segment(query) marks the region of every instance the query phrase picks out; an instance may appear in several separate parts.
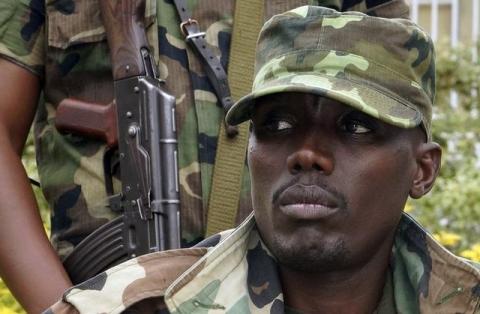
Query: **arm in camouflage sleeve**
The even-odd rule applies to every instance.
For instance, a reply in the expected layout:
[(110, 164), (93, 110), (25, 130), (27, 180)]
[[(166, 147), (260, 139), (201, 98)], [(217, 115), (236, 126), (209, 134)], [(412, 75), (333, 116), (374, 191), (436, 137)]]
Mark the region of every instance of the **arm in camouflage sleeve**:
[(30, 72), (12, 63), (0, 58), (0, 123), (0, 172), (2, 176), (0, 184), (0, 275), (28, 313), (37, 313), (46, 308), (61, 296), (62, 292), (70, 286), (70, 281), (48, 239), (42, 225), (34, 195), (27, 176), (21, 162), (21, 154), (35, 112), (39, 91), (39, 79)]

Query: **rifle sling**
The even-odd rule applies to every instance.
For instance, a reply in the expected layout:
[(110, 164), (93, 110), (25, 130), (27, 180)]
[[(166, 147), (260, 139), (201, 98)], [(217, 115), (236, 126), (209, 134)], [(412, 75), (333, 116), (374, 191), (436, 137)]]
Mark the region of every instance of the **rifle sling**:
[[(219, 102), (223, 108), (225, 113), (228, 111), (233, 104), (229, 85), (226, 72), (222, 65), (217, 55), (210, 49), (205, 37), (205, 33), (200, 30), (198, 22), (192, 18), (185, 1), (183, 0), (173, 0), (181, 21), (180, 26), (181, 31), (186, 37), (186, 41), (193, 47), (214, 90)], [(225, 124), (226, 129), (229, 137), (234, 137), (238, 134), (237, 127), (231, 126)]]
[[(219, 58), (210, 50), (205, 38), (205, 33), (201, 32), (197, 21), (192, 18), (184, 0), (173, 0), (181, 21), (180, 27), (186, 38), (196, 52), (223, 108), (226, 113), (233, 104), (233, 99), (237, 99), (246, 94), (251, 90), (253, 79), (254, 56), (256, 40), (264, 18), (264, 7), (263, 0), (244, 0), (235, 2), (234, 24), (232, 37), (228, 79)], [(224, 123), (220, 127), (212, 183), (208, 208), (206, 236), (234, 227), (240, 196), (246, 149), (248, 142), (248, 124), (241, 125), (237, 130)]]

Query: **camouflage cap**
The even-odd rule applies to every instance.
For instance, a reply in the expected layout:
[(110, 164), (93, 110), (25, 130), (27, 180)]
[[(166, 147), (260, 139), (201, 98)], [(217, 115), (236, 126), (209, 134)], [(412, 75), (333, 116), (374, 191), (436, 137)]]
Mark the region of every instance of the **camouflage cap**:
[(430, 140), (431, 113), (435, 94), (435, 55), (432, 40), (420, 27), (407, 19), (389, 19), (369, 16), (358, 12), (339, 12), (324, 7), (304, 6), (273, 17), (262, 28), (257, 46), (255, 75), (252, 92), (238, 101), (228, 112), (226, 119), (232, 126), (250, 119), (256, 99), (266, 95), (285, 92), (301, 92), (312, 93), (340, 101), (390, 124), (404, 128), (412, 128), (421, 124)]

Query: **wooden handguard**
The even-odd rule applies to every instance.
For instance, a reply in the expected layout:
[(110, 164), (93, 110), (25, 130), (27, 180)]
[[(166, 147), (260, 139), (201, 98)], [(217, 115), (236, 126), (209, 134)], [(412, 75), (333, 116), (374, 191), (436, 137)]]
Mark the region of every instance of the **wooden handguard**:
[(108, 40), (113, 67), (113, 74), (114, 80), (118, 80), (135, 76), (145, 75), (145, 71), (142, 56), (139, 48), (148, 48), (148, 44), (145, 33), (144, 17), (145, 13), (145, 0), (101, 0), (99, 3), (101, 7), (102, 17), (107, 33)]
[(55, 123), (56, 129), (63, 133), (70, 133), (95, 139), (104, 141), (109, 148), (116, 147), (118, 144), (116, 106), (114, 102), (107, 105), (86, 102), (70, 98), (62, 100), (57, 109)]

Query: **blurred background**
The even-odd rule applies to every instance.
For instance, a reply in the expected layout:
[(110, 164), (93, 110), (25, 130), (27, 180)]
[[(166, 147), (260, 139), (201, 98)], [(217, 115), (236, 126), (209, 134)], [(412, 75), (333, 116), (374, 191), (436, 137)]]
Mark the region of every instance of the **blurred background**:
[[(444, 245), (456, 254), (480, 262), (480, 124), (479, 107), (480, 93), (480, 63), (478, 59), (479, 47), (480, 0), (407, 0), (411, 6), (411, 18), (429, 32), (436, 43), (437, 51), (437, 96), (434, 111), (433, 134), (434, 141), (440, 143), (444, 149), (441, 174), (430, 194), (419, 200), (409, 200), (404, 210), (417, 219)], [(11, 295), (0, 279), (0, 314), (25, 313)], [(30, 177), (38, 181), (32, 136), (30, 136), (24, 151), (23, 161)], [(45, 201), (39, 188), (34, 188), (41, 210), (46, 232), (50, 234), (49, 206)]]
[(420, 200), (408, 202), (405, 210), (416, 218), (443, 244), (457, 254), (480, 262), (480, 135), (479, 100), (480, 64), (478, 58), (479, 48), (480, 0), (407, 0), (410, 4), (411, 18), (429, 32), (436, 43), (437, 61), (436, 65), (437, 75), (437, 96), (434, 109), (433, 138), (443, 146), (443, 151), (441, 175), (431, 193)]

